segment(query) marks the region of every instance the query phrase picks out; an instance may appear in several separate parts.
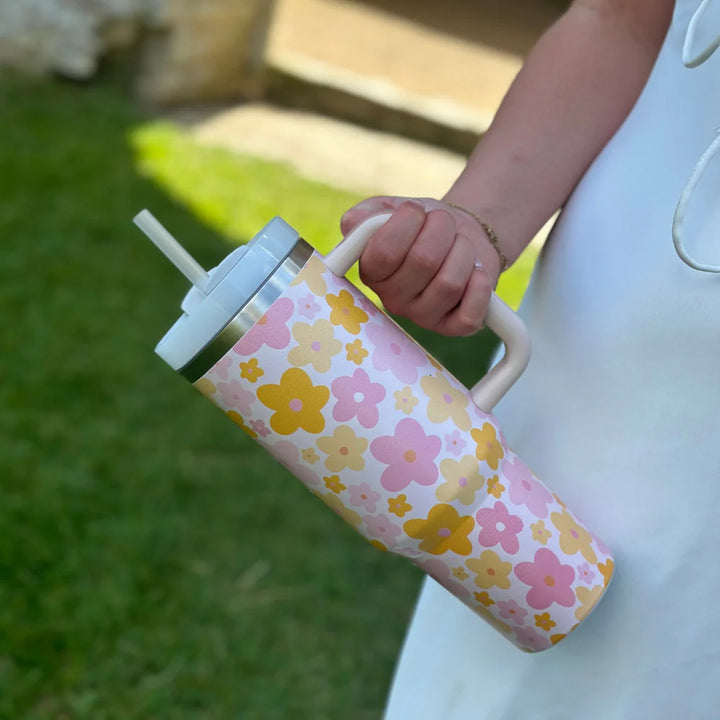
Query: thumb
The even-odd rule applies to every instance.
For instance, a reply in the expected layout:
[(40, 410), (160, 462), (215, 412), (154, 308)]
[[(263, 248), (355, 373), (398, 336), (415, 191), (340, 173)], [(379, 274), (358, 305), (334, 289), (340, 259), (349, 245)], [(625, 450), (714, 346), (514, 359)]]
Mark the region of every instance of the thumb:
[(375, 196), (362, 201), (349, 209), (343, 214), (340, 224), (342, 234), (345, 236), (364, 220), (378, 214), (393, 211), (409, 198), (402, 197), (384, 196)]

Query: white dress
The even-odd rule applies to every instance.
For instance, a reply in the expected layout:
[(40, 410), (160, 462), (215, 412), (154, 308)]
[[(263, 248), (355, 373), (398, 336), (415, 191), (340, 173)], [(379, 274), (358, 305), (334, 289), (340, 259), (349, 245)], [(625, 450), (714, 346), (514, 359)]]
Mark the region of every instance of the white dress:
[[(612, 585), (597, 609), (578, 629), (551, 650), (527, 656), (521, 652), (434, 581), (426, 580), (397, 668), (385, 720), (720, 720), (720, 276), (691, 269), (675, 252), (671, 231), (676, 205), (699, 159), (713, 140), (720, 121), (720, 51), (692, 69), (683, 65), (683, 47), (691, 17), (696, 16), (692, 51), (710, 53), (720, 31), (720, 0), (678, 0), (669, 34), (648, 83), (632, 113), (583, 178), (566, 207), (542, 255), (521, 310), (532, 337), (533, 353), (528, 370), (499, 406), (496, 413), (510, 446), (614, 552), (617, 567)], [(702, 178), (688, 204), (684, 232), (688, 252), (703, 261), (720, 265), (720, 157)]]

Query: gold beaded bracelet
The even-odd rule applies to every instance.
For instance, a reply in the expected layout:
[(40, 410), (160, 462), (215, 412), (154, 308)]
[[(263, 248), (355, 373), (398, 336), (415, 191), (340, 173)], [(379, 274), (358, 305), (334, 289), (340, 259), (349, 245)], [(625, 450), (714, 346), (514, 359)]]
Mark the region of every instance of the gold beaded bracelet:
[(460, 210), (471, 216), (483, 229), (489, 241), (495, 250), (499, 259), (502, 273), (509, 268), (509, 264), (505, 255), (500, 247), (499, 240), (492, 227), (481, 218), (473, 211), (461, 205), (451, 202), (447, 202), (446, 205)]

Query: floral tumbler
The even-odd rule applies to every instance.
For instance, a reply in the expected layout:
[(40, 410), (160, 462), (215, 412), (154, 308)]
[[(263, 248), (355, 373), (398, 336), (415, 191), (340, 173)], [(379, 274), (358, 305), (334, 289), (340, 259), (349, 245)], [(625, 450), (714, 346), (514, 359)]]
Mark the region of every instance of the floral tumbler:
[(491, 410), (524, 369), (530, 356), (526, 330), (516, 315), (493, 294), (485, 323), (505, 341), (505, 357), (469, 391), (344, 277), (373, 233), (387, 220), (387, 214), (367, 220), (324, 258), (279, 217), (272, 220), (251, 242), (230, 254), (218, 267), (206, 274), (146, 210), (135, 220), (194, 284), (182, 304), (183, 314), (157, 346), (156, 352), (379, 550), (406, 556), (522, 650), (533, 652), (551, 647), (575, 628), (598, 603), (609, 583), (614, 564), (608, 550), (508, 447)]

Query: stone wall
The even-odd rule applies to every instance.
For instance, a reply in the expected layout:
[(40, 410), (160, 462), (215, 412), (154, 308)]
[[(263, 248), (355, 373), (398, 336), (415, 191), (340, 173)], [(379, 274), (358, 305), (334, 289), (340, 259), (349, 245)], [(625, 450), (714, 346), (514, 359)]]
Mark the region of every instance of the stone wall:
[(120, 48), (129, 49), (136, 76), (136, 89), (143, 98), (160, 103), (188, 102), (258, 96), (261, 91), (264, 73), (264, 51), (274, 0), (0, 0), (0, 66), (35, 74), (54, 73), (78, 79), (91, 79), (98, 70), (99, 63), (106, 54)]

